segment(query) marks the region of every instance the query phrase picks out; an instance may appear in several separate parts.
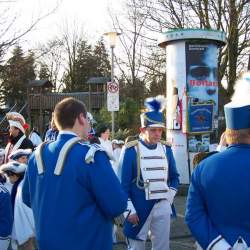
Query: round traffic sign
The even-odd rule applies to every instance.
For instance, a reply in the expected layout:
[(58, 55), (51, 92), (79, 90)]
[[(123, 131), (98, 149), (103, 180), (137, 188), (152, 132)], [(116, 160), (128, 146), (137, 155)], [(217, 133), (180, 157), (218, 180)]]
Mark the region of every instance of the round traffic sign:
[(118, 83), (114, 82), (109, 82), (108, 85), (108, 92), (113, 93), (117, 93), (119, 91), (119, 87)]

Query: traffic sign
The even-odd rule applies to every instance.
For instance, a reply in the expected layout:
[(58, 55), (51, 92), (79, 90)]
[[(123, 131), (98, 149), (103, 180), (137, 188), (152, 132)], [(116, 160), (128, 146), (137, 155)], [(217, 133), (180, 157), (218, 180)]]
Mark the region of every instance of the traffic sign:
[(119, 84), (115, 82), (108, 82), (107, 85), (107, 107), (108, 111), (119, 111)]

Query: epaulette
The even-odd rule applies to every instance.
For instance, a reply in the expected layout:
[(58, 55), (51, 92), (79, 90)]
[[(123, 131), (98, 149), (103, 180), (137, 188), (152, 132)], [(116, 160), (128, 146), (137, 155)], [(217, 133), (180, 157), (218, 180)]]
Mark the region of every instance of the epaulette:
[(172, 144), (164, 140), (160, 140), (160, 144), (161, 143), (167, 146), (171, 147), (172, 145)]
[(115, 161), (115, 160), (112, 154), (110, 154), (110, 152), (105, 150), (105, 149), (102, 145), (94, 143), (95, 144), (89, 144), (89, 149), (85, 157), (85, 161), (87, 164), (94, 163), (94, 158), (95, 154), (97, 151), (101, 151), (105, 152), (109, 159), (110, 160)]
[(134, 141), (127, 142), (125, 145), (126, 148), (130, 148), (136, 146), (138, 144), (138, 140), (132, 140)]

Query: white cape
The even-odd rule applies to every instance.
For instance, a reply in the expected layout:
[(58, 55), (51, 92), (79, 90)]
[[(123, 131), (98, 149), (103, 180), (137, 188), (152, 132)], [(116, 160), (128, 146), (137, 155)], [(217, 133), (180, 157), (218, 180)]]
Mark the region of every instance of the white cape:
[(30, 238), (34, 237), (35, 235), (34, 219), (32, 210), (27, 206), (23, 203), (22, 196), (22, 192), (23, 180), (22, 180), (19, 185), (17, 189), (17, 192), (15, 200), (14, 217), (13, 229), (12, 234), (13, 239), (17, 240), (19, 246), (23, 244)]

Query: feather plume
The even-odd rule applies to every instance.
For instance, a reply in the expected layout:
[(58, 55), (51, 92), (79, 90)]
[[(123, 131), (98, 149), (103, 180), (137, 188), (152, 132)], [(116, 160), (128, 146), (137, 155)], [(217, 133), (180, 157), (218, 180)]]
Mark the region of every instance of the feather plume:
[(162, 95), (157, 95), (159, 96), (147, 98), (144, 103), (148, 110), (149, 111), (157, 111), (155, 112), (163, 111), (165, 109), (166, 105), (166, 98)]
[(234, 93), (231, 99), (234, 103), (236, 103), (240, 105), (250, 105), (250, 71), (249, 71), (245, 73), (238, 79), (234, 87)]

